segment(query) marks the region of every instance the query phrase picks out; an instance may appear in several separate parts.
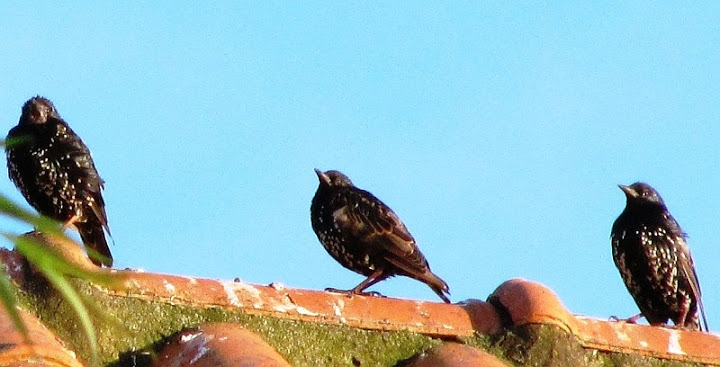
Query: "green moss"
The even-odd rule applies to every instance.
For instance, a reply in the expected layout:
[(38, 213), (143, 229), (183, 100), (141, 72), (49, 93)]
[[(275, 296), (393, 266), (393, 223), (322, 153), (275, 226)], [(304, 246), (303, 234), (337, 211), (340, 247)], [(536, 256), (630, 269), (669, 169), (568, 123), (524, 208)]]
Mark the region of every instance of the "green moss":
[[(266, 316), (249, 315), (235, 310), (220, 308), (196, 308), (134, 298), (110, 296), (84, 281), (72, 281), (81, 292), (94, 300), (106, 316), (93, 315), (93, 321), (97, 331), (101, 360), (104, 365), (121, 367), (135, 365), (120, 356), (143, 357), (138, 351), (154, 351), (160, 348), (167, 337), (186, 329), (210, 322), (232, 322), (256, 332), (281, 353), (294, 366), (395, 366), (417, 354), (440, 344), (441, 340), (409, 332), (385, 332), (361, 330), (343, 326), (284, 320)], [(653, 358), (615, 353), (607, 353), (584, 349), (574, 336), (550, 325), (528, 325), (506, 329), (494, 336), (480, 335), (459, 340), (467, 344), (487, 351), (507, 361), (509, 365), (526, 366), (611, 366), (672, 367), (693, 365)], [(88, 344), (73, 312), (61, 298), (41, 282), (36, 282), (19, 293), (21, 303), (40, 317), (83, 360), (89, 360)]]
[[(100, 358), (103, 364), (120, 366), (119, 356), (130, 351), (152, 350), (160, 346), (165, 338), (187, 328), (192, 328), (207, 322), (232, 322), (256, 332), (281, 353), (294, 366), (391, 366), (400, 361), (439, 344), (439, 340), (409, 332), (383, 332), (360, 330), (347, 327), (277, 319), (272, 317), (251, 315), (223, 308), (210, 308), (204, 309), (143, 300), (130, 297), (112, 297), (83, 281), (73, 281), (80, 291), (94, 300), (100, 308), (111, 318), (93, 315), (100, 348)], [(31, 292), (22, 292), (20, 299), (64, 340), (70, 348), (74, 350), (82, 360), (89, 360), (89, 350), (87, 341), (71, 309), (50, 288), (39, 292), (35, 286)]]

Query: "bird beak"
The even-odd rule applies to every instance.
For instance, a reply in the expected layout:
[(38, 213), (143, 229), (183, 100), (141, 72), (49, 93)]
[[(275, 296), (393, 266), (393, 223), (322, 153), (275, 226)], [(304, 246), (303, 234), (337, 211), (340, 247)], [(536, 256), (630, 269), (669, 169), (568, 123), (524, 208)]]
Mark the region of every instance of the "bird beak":
[(320, 170), (316, 168), (314, 170), (317, 175), (320, 182), (326, 184), (324, 185), (330, 186), (330, 180), (328, 176), (326, 175)]
[(625, 185), (621, 185), (621, 184), (617, 186), (625, 193), (625, 195), (629, 198), (634, 198), (638, 197), (638, 193), (630, 187)]

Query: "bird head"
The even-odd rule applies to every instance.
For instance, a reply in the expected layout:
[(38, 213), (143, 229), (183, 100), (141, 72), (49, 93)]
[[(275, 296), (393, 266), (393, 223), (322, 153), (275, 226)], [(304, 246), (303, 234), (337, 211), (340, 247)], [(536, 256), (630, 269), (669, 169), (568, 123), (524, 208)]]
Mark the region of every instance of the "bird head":
[(315, 173), (317, 174), (321, 186), (334, 187), (351, 187), (354, 185), (351, 181), (347, 176), (340, 172), (335, 170), (331, 170), (324, 172), (320, 171), (319, 169), (315, 169)]
[(60, 118), (60, 117), (51, 101), (41, 96), (37, 96), (28, 100), (23, 106), (20, 120), (20, 124), (43, 124), (47, 121), (49, 117)]
[(664, 201), (655, 189), (646, 183), (641, 182), (637, 182), (629, 186), (623, 185), (618, 185), (621, 190), (625, 193), (628, 204), (637, 204), (652, 205), (665, 206)]

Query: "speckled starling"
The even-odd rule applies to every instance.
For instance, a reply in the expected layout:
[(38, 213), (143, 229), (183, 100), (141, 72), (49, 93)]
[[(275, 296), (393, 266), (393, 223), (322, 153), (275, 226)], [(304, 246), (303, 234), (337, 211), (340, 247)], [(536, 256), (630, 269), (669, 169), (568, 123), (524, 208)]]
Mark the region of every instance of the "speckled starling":
[[(112, 257), (106, 241), (105, 232), (110, 233), (102, 195), (103, 181), (99, 176), (88, 148), (60, 116), (50, 100), (37, 96), (27, 101), (23, 106), (18, 125), (12, 128), (7, 137), (6, 153), (9, 176), (25, 198), (38, 212), (61, 222), (67, 227), (72, 225), (76, 227), (85, 246), (105, 257), (101, 264), (108, 266), (112, 266)], [(96, 264), (100, 265), (101, 261), (93, 259)]]
[(319, 186), (311, 204), (311, 224), (319, 240), (331, 256), (343, 266), (368, 277), (350, 291), (327, 290), (352, 294), (362, 294), (365, 289), (391, 276), (401, 275), (413, 278), (427, 284), (444, 302), (449, 303), (449, 289), (446, 283), (431, 271), (427, 261), (417, 246), (415, 240), (398, 216), (385, 204), (369, 192), (355, 187), (349, 178), (340, 172), (332, 171), (323, 172), (316, 169), (315, 171), (319, 179)]
[(701, 300), (700, 288), (685, 234), (667, 209), (663, 200), (657, 192), (647, 184), (640, 182), (628, 186), (619, 185), (627, 198), (626, 207), (614, 223), (611, 234), (612, 254), (615, 263), (628, 290), (634, 299), (642, 314), (651, 325), (664, 325), (671, 319), (677, 328), (700, 330), (698, 311), (702, 316), (704, 327), (707, 331), (707, 324)]

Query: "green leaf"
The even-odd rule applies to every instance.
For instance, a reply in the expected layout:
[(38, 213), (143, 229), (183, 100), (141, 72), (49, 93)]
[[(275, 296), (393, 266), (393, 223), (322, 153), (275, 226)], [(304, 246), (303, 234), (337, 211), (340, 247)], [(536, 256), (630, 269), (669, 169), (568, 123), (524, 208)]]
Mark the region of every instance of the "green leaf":
[(62, 229), (58, 222), (50, 218), (38, 215), (22, 208), (8, 199), (4, 195), (0, 195), (0, 213), (12, 218), (32, 225), (41, 232), (62, 235)]
[(113, 279), (112, 275), (106, 272), (84, 270), (73, 264), (63, 257), (54, 249), (50, 248), (27, 236), (17, 236), (4, 234), (6, 238), (15, 243), (16, 249), (25, 256), (27, 260), (37, 268), (69, 304), (78, 317), (84, 331), (87, 336), (94, 365), (98, 364), (98, 352), (97, 339), (88, 310), (88, 306), (102, 314), (96, 305), (90, 299), (82, 297), (67, 280), (68, 276), (78, 277), (103, 283), (112, 283)]

